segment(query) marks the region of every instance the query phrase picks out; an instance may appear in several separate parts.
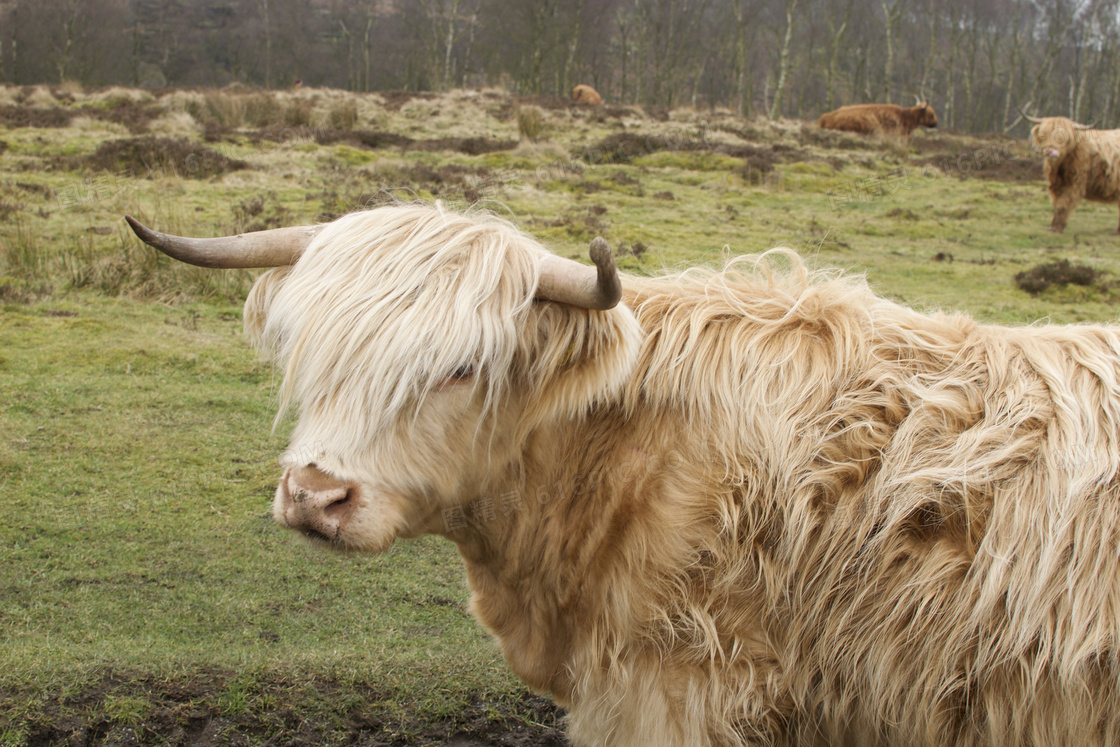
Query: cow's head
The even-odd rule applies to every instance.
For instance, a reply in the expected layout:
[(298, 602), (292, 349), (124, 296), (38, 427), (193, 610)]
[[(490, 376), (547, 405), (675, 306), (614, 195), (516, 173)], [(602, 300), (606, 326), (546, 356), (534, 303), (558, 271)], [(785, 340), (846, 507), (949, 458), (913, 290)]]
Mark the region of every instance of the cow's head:
[(933, 108), (927, 101), (919, 100), (916, 105), (918, 112), (917, 125), (928, 128), (936, 128), (938, 125), (938, 120)]
[(444, 531), (443, 509), (464, 504), (486, 493), (492, 481), (515, 468), (520, 446), (529, 434), (556, 421), (581, 417), (591, 406), (616, 398), (633, 365), (642, 333), (629, 309), (619, 305), (619, 279), (605, 241), (591, 248), (597, 269), (554, 256), (506, 222), (490, 217), (470, 217), (429, 206), (391, 206), (348, 215), (324, 226), (278, 230), (221, 239), (193, 240), (155, 234), (129, 219), (142, 239), (177, 258), (209, 266), (277, 266), (257, 279), (245, 304), (245, 327), (252, 343), (274, 360), (285, 376), (280, 391), (280, 414), (293, 405), (299, 410), (273, 506), (276, 521), (338, 548), (380, 553), (397, 537)]
[(1065, 157), (1078, 141), (1080, 132), (1092, 128), (1092, 124), (1087, 125), (1078, 123), (1064, 117), (1051, 117), (1041, 118), (1031, 117), (1024, 114), (1023, 116), (1034, 124), (1031, 133), (1032, 146), (1043, 154), (1045, 158), (1058, 161)]

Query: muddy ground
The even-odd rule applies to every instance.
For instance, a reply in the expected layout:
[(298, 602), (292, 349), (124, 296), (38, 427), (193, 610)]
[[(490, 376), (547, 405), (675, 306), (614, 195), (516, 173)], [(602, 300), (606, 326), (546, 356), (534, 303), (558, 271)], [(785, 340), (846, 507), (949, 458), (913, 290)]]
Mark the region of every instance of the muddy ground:
[[(108, 674), (95, 685), (64, 697), (48, 696), (34, 717), (23, 720), (23, 744), (33, 747), (60, 745), (88, 747), (130, 747), (134, 745), (164, 745), (202, 747), (247, 747), (259, 745), (299, 747), (334, 745), (381, 747), (448, 745), (454, 747), (561, 747), (568, 744), (562, 730), (563, 711), (548, 698), (526, 692), (514, 700), (475, 699), (453, 716), (441, 719), (389, 716), (386, 701), (370, 691), (359, 706), (331, 708), (331, 702), (341, 703), (344, 685), (323, 681), (288, 682), (262, 686), (261, 696), (273, 695), (250, 700), (244, 708), (234, 709), (221, 697), (230, 676), (216, 673), (212, 680), (194, 677), (189, 683), (151, 679), (128, 679)], [(28, 700), (0, 691), (0, 708)], [(284, 699), (282, 692), (297, 686), (303, 697)], [(121, 712), (122, 701), (135, 704), (131, 712)], [(320, 697), (307, 701), (308, 687)], [(353, 703), (353, 685), (345, 685), (351, 696), (346, 702)], [(291, 702), (304, 702), (304, 707), (294, 707)]]

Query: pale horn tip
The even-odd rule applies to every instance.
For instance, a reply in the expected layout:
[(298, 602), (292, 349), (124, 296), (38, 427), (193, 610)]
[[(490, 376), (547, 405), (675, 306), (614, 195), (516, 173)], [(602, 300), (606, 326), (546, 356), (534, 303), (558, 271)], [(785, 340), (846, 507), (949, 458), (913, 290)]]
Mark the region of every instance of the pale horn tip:
[(596, 266), (599, 293), (600, 309), (609, 309), (617, 305), (621, 298), (621, 284), (613, 257), (613, 253), (609, 244), (603, 237), (597, 236), (591, 242), (589, 250), (590, 257)]

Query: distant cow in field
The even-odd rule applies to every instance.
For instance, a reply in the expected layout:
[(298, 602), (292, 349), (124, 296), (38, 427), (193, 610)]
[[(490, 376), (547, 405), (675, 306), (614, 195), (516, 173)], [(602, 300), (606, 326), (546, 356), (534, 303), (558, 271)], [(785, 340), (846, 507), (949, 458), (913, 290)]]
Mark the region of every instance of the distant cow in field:
[(599, 105), (603, 105), (603, 100), (599, 93), (589, 85), (579, 84), (574, 87), (572, 91), (572, 100), (577, 103), (582, 104)]
[(934, 128), (938, 126), (938, 119), (932, 107), (926, 101), (919, 101), (915, 107), (904, 107), (892, 104), (866, 104), (845, 106), (821, 116), (818, 122), (820, 128), (865, 134), (910, 136), (917, 127)]
[(258, 277), (244, 307), (247, 333), (283, 372), (279, 407), (299, 406), (273, 508), (276, 521), (329, 548), (381, 554), (398, 539), (434, 533), (455, 543), (466, 566), (473, 614), (493, 633), (513, 671), (569, 709), (570, 740), (579, 746), (700, 747), (755, 745), (1105, 745), (1120, 741), (1120, 332), (1116, 326), (991, 326), (958, 314), (921, 314), (875, 295), (861, 279), (808, 269), (792, 252), (732, 260), (725, 268), (654, 277), (619, 276), (605, 241), (592, 241), (593, 268), (556, 256), (503, 220), (424, 206), (389, 206), (345, 216), (332, 223), (205, 240), (166, 236), (129, 221), (144, 240), (178, 259), (211, 267), (278, 266)]
[(1044, 155), (1044, 171), (1053, 208), (1053, 214), (1050, 231), (1062, 232), (1066, 226), (1070, 215), (1082, 199), (1093, 201), (1120, 204), (1120, 130), (1093, 130), (1091, 125), (1080, 124), (1064, 117), (1037, 118), (1023, 115), (1035, 125), (1031, 131), (1032, 144)]

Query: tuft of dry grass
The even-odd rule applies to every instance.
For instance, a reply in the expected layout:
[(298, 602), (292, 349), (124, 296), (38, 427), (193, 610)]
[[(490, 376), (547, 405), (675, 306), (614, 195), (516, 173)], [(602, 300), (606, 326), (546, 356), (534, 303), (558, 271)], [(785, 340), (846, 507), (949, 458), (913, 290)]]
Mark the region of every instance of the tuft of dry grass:
[(186, 99), (186, 109), (196, 121), (202, 122), (213, 121), (225, 129), (258, 128), (279, 124), (284, 121), (285, 113), (280, 104), (273, 95), (263, 92), (245, 92), (235, 91), (209, 91), (204, 93), (201, 99)]
[(520, 106), (517, 110), (517, 118), (518, 130), (522, 140), (526, 140), (530, 142), (535, 142), (542, 138), (544, 114), (540, 107), (534, 106)]
[(331, 107), (328, 113), (327, 120), (328, 125), (335, 130), (350, 131), (356, 127), (358, 120), (358, 107), (355, 101), (348, 99), (335, 104)]

